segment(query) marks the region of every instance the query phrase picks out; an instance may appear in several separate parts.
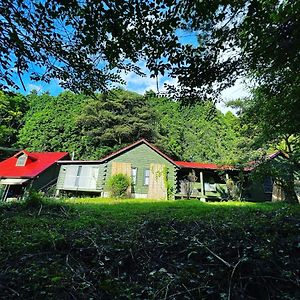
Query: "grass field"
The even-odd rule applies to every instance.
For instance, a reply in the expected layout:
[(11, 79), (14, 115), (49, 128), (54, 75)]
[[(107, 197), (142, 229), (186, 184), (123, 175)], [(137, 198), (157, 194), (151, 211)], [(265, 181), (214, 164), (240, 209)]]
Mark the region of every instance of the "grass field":
[(203, 203), (195, 200), (165, 201), (83, 198), (60, 201), (45, 201), (30, 205), (24, 203), (0, 204), (0, 299), (20, 298), (25, 299), (221, 299), (299, 299), (300, 240), (299, 235), (300, 206), (293, 206), (270, 203), (241, 203), (237, 202)]

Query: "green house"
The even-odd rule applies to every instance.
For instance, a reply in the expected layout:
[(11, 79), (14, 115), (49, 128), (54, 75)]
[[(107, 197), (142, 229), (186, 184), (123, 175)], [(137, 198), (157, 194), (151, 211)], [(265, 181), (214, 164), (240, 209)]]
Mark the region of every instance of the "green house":
[[(92, 194), (103, 197), (109, 197), (109, 191), (107, 185), (108, 180), (112, 175), (120, 173), (130, 176), (132, 184), (128, 196), (134, 198), (168, 199), (181, 198), (198, 198), (204, 200), (226, 198), (227, 190), (225, 182), (227, 177), (232, 175), (236, 171), (230, 167), (221, 167), (214, 164), (207, 164), (175, 161), (147, 141), (142, 139), (122, 149), (99, 160), (89, 161), (59, 161), (61, 166), (59, 176), (57, 183), (57, 196), (63, 192), (76, 195), (85, 194)], [(195, 174), (193, 182), (188, 179), (191, 173)]]
[(90, 193), (97, 194), (103, 197), (109, 197), (109, 192), (107, 186), (108, 179), (113, 175), (120, 173), (128, 175), (131, 179), (130, 197), (135, 198), (143, 198), (164, 199), (174, 197), (174, 191), (176, 187), (178, 167), (174, 161), (151, 144), (143, 139), (103, 158), (97, 161), (62, 161), (57, 185), (57, 193), (64, 191), (80, 193)]

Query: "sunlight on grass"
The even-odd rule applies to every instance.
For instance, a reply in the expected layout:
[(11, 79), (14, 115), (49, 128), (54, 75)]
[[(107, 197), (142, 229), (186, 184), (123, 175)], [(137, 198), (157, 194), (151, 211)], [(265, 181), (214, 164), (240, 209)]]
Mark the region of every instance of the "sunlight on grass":
[(185, 221), (193, 221), (205, 219), (209, 221), (213, 219), (221, 222), (226, 219), (230, 219), (234, 222), (243, 222), (244, 218), (248, 219), (251, 214), (255, 220), (257, 211), (264, 212), (278, 211), (279, 213), (283, 210), (294, 211), (300, 212), (298, 207), (291, 207), (285, 204), (279, 203), (226, 202), (212, 202), (204, 203), (197, 200), (164, 200), (142, 199), (125, 199), (91, 198), (74, 198), (72, 199), (64, 199), (60, 201), (64, 204), (81, 212), (79, 213), (89, 216), (93, 215), (99, 217), (99, 222), (136, 223), (146, 220), (171, 220), (173, 219)]

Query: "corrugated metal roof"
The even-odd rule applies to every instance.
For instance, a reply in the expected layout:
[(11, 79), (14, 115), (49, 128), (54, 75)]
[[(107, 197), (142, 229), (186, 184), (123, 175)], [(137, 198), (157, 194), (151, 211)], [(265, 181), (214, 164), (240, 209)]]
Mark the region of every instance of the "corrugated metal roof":
[(246, 168), (245, 166), (244, 171), (252, 171), (254, 169), (263, 162), (266, 161), (273, 159), (279, 156), (281, 156), (288, 159), (289, 157), (289, 155), (281, 150), (280, 150), (273, 153), (267, 155), (261, 159), (256, 160), (248, 162)]

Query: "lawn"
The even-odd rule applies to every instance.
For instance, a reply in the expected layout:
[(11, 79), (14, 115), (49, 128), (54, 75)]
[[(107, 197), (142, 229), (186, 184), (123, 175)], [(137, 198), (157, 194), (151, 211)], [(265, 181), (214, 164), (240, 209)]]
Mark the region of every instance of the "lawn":
[(29, 205), (24, 203), (0, 204), (0, 298), (45, 299), (299, 299), (300, 240), (299, 235), (300, 206), (269, 203), (250, 203), (240, 202), (202, 203), (196, 200), (164, 201), (137, 199), (121, 200), (89, 198), (60, 200), (53, 200)]

